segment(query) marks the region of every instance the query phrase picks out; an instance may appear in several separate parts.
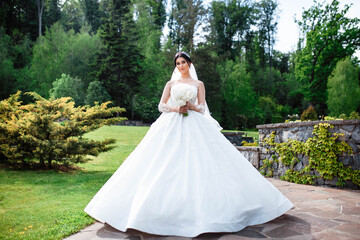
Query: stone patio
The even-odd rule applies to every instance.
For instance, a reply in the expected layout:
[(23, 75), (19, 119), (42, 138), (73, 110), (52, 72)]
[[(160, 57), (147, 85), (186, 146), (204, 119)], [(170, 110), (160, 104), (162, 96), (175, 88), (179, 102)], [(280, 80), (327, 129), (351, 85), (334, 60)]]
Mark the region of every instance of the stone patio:
[(264, 224), (254, 226), (250, 226), (236, 233), (215, 233), (203, 234), (195, 238), (190, 238), (152, 235), (132, 230), (125, 232), (121, 232), (106, 224), (96, 223), (65, 239), (66, 240), (96, 240), (103, 239), (154, 240), (188, 240), (192, 239), (197, 240), (243, 240), (266, 239), (308, 240), (313, 239), (340, 240), (351, 240), (360, 239), (360, 190), (346, 190), (296, 184), (287, 182), (272, 178), (268, 178), (278, 189), (294, 203), (295, 207), (282, 216), (274, 220)]

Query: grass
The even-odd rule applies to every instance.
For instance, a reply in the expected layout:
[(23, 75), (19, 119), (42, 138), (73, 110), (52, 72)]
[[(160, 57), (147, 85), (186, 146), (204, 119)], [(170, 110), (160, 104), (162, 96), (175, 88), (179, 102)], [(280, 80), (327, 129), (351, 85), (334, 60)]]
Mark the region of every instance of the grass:
[(86, 135), (91, 138), (96, 139), (114, 138), (117, 139), (116, 148), (108, 152), (101, 154), (93, 160), (84, 164), (78, 164), (84, 169), (70, 172), (34, 170), (25, 170), (19, 171), (0, 169), (0, 239), (8, 240), (9, 239), (61, 239), (74, 233), (95, 221), (83, 211), (87, 204), (95, 194), (121, 164), (123, 161), (136, 146), (147, 132), (148, 127), (107, 126)]
[[(82, 229), (95, 221), (84, 212), (83, 210), (87, 204), (95, 194), (110, 177), (137, 145), (146, 133), (149, 127), (106, 126), (86, 135), (90, 138), (100, 140), (107, 138), (113, 138), (117, 140), (115, 148), (109, 152), (103, 153), (89, 162), (84, 164), (78, 164), (83, 169), (69, 172), (34, 170), (23, 170), (19, 171), (0, 168), (0, 239), (6, 240), (13, 239), (39, 240), (42, 239), (62, 239)], [(248, 136), (258, 136), (257, 132), (249, 132)]]
[[(248, 131), (238, 130), (238, 132), (242, 132), (246, 134), (247, 135), (243, 135), (249, 137), (253, 137), (253, 138), (258, 140), (259, 139), (259, 135), (258, 131)], [(222, 132), (233, 132), (237, 130), (235, 130), (222, 130)]]

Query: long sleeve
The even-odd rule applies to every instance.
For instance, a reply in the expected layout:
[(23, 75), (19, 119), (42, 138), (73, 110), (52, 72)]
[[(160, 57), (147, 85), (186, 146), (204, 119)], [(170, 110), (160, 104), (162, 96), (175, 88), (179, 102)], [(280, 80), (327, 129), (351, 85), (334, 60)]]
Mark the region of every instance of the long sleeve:
[(171, 106), (167, 104), (168, 101), (170, 97), (171, 82), (167, 82), (166, 86), (164, 88), (162, 96), (160, 102), (158, 106), (158, 110), (161, 112), (166, 113), (171, 112), (173, 110)]
[(158, 106), (158, 110), (161, 112), (171, 112), (171, 109), (169, 105), (165, 103), (161, 103), (161, 101)]

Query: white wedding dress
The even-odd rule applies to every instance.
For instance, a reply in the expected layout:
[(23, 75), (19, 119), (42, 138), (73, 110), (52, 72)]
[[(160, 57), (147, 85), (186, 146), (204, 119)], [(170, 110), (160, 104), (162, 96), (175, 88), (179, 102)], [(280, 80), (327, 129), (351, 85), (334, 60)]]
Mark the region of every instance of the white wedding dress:
[[(261, 224), (282, 215), (294, 205), (259, 173), (248, 161), (220, 132), (215, 120), (205, 114), (194, 111), (189, 111), (187, 116), (174, 112), (163, 113), (151, 126), (146, 135), (135, 149), (84, 209), (89, 215), (101, 222), (105, 222), (118, 230), (125, 231), (129, 228), (153, 234), (192, 237), (208, 232), (234, 232), (239, 231), (249, 225)], [(195, 97), (192, 102), (197, 102)], [(196, 87), (192, 86), (196, 92)]]

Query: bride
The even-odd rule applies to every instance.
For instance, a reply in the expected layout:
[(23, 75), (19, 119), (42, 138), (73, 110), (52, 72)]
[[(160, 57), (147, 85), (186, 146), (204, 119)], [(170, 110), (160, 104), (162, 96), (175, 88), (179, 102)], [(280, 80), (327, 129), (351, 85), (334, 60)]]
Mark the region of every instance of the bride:
[(205, 99), (205, 88), (203, 82), (198, 80), (195, 69), (188, 54), (184, 52), (178, 52), (174, 57), (175, 67), (172, 78), (165, 86), (159, 107), (162, 114), (152, 125), (145, 136), (136, 148), (98, 192), (86, 207), (84, 211), (100, 222), (104, 222), (119, 230), (136, 229), (143, 232), (160, 235), (171, 235), (189, 237), (194, 237), (202, 233), (211, 232), (234, 232), (239, 231), (247, 226), (265, 223), (283, 214), (294, 205), (259, 173), (248, 161), (220, 132), (221, 128), (215, 119), (211, 117)]

